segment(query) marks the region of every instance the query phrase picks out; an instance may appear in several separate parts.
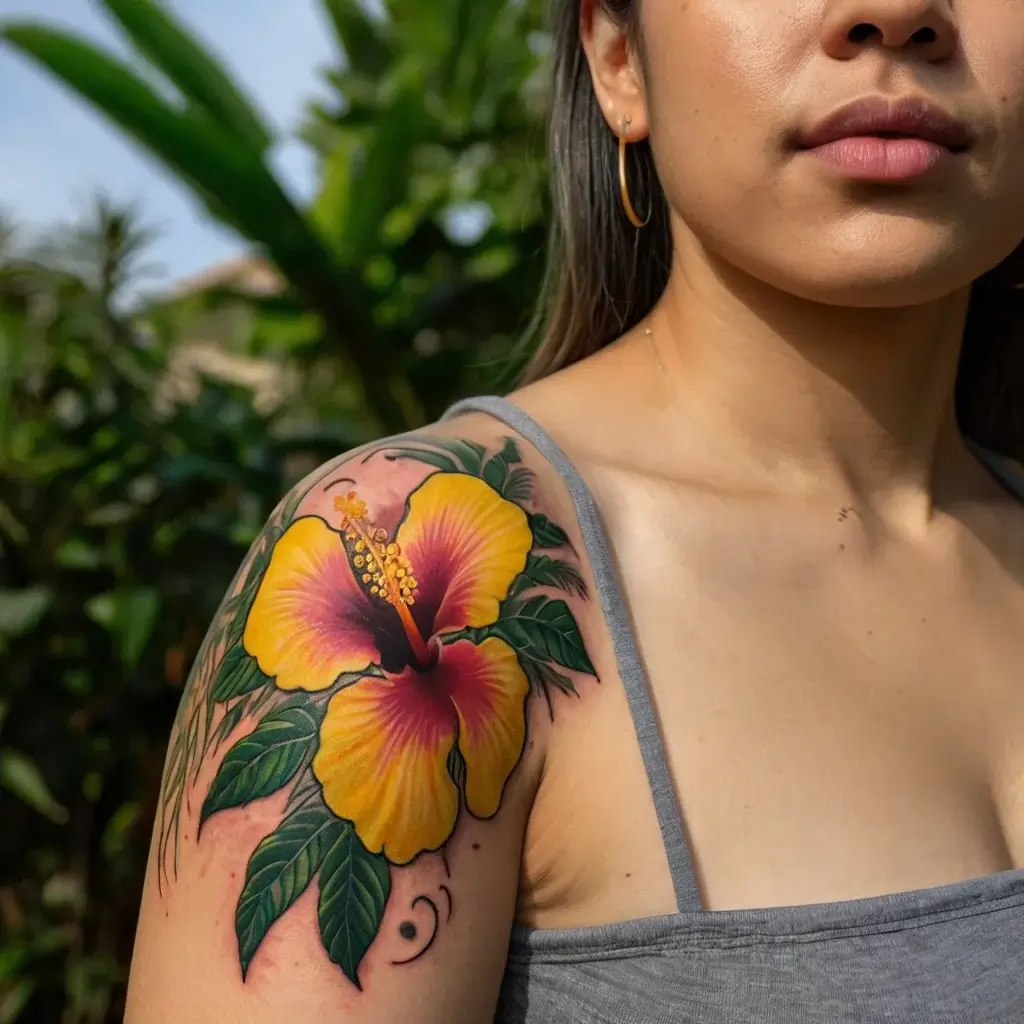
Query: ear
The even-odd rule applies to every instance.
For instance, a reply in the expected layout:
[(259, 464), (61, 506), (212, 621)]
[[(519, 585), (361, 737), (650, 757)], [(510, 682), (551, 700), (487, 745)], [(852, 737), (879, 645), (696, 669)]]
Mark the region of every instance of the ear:
[(636, 142), (646, 137), (649, 131), (649, 122), (640, 60), (630, 39), (626, 24), (611, 13), (602, 0), (580, 0), (580, 24), (581, 40), (589, 65), (594, 89), (600, 106), (610, 127), (617, 137), (622, 133), (624, 116), (630, 121), (626, 137), (628, 142)]

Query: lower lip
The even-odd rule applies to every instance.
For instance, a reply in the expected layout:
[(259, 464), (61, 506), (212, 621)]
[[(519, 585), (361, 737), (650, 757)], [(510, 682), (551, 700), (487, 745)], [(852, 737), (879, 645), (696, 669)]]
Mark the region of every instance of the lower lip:
[(843, 176), (851, 180), (870, 182), (899, 182), (912, 180), (923, 176), (953, 155), (952, 151), (937, 143), (917, 138), (888, 138), (876, 136), (858, 136), (843, 138), (806, 151), (826, 163)]

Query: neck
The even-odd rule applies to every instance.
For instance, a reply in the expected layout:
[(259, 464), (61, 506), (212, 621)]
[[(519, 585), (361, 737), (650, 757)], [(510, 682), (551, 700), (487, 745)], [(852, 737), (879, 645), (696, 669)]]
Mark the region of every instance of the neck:
[(797, 299), (726, 266), (677, 252), (676, 270), (663, 299), (647, 323), (652, 337), (633, 341), (652, 345), (671, 398), (664, 412), (739, 457), (734, 464), (765, 469), (777, 488), (839, 500), (849, 498), (888, 514), (898, 507), (900, 516), (927, 515), (941, 477), (965, 473), (965, 458), (955, 425), (953, 395), (968, 292), (909, 308), (850, 309)]

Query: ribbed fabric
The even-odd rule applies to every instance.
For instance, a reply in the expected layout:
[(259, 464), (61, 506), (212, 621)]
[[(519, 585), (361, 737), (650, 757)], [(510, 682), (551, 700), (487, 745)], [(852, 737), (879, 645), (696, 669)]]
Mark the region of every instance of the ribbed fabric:
[[(493, 417), (531, 443), (554, 467), (571, 496), (634, 723), (665, 846), (679, 912), (595, 927), (557, 930), (513, 929), (496, 1024), (852, 1024), (1024, 1024), (1024, 869), (938, 887), (859, 900), (791, 907), (709, 912), (702, 909), (686, 832), (634, 634), (597, 506), (581, 476), (547, 433), (521, 409), (504, 399), (483, 397), (457, 403), (445, 418), (476, 411)], [(1013, 463), (971, 445), (1006, 488), (1024, 501), (1024, 475)]]

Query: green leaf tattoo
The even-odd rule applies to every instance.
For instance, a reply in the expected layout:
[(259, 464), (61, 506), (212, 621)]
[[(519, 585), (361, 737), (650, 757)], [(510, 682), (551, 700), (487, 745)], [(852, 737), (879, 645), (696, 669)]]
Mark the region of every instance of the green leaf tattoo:
[(536, 547), (548, 549), (568, 545), (568, 537), (564, 530), (552, 522), (546, 515), (540, 514), (530, 515), (530, 522)]
[(391, 881), (389, 863), (381, 856), (368, 853), (359, 841), (351, 826), (346, 826), (327, 853), (320, 874), (320, 897), (318, 905), (318, 918), (322, 940), (329, 957), (357, 987), (361, 988), (358, 976), (358, 968), (378, 932), (390, 891)]
[(260, 669), (256, 660), (249, 655), (239, 643), (229, 650), (221, 664), (212, 687), (212, 698), (214, 702), (223, 702), (264, 687), (271, 681)]
[(300, 807), (287, 816), (277, 830), (263, 839), (249, 860), (244, 888), (238, 902), (236, 913), (236, 931), (240, 961), (244, 979), (255, 953), (271, 926), (305, 890), (316, 875), (325, 856), (347, 827), (318, 800)]
[[(198, 655), (173, 733), (162, 795), (157, 849), (161, 884), (177, 866), (181, 816), (207, 756), (221, 759), (201, 802), (197, 839), (210, 816), (282, 793), (279, 823), (250, 854), (235, 914), (235, 933), (243, 981), (270, 929), (317, 879), (317, 925), (325, 954), (358, 989), (362, 964), (379, 934), (392, 892), (392, 872), (406, 870), (424, 853), (437, 852), (447, 870), (445, 847), (466, 814), (484, 822), (499, 813), (502, 796), (526, 749), (529, 698), (542, 696), (553, 721), (557, 702), (580, 695), (583, 678), (597, 678), (570, 601), (586, 601), (589, 591), (567, 533), (536, 508), (534, 471), (524, 463), (517, 440), (507, 437), (496, 450), (470, 440), (410, 435), (349, 458), (349, 467), (374, 459), (419, 463), (423, 476), (402, 505), (390, 500), (383, 526), (338, 465), (278, 506), (234, 582)], [(433, 930), (395, 966), (414, 962), (431, 950), (440, 927), (451, 918), (454, 881), (448, 874), (435, 893), (418, 893), (410, 905), (430, 910)], [(452, 731), (414, 757), (368, 764), (369, 751), (419, 741), (426, 695), (441, 711), (431, 728)], [(475, 737), (461, 734), (452, 680), (457, 672), (460, 687), (484, 686)], [(462, 629), (439, 614), (449, 587), (457, 588), (448, 607), (462, 608), (468, 594), (494, 618)], [(435, 751), (440, 759), (423, 778), (389, 776), (394, 764), (415, 764)], [(441, 775), (458, 799), (431, 804), (428, 790)], [(480, 770), (501, 783), (491, 798), (473, 781)], [(316, 490), (318, 511), (299, 515), (302, 498)], [(250, 731), (222, 753), (231, 735), (248, 724)], [(405, 921), (401, 937), (411, 942), (417, 928)], [(438, 807), (429, 821), (419, 809)]]
[(476, 630), (464, 631), (477, 641), (475, 637), (498, 636), (519, 653), (535, 661), (543, 662), (552, 661), (566, 668), (594, 675), (594, 668), (587, 653), (576, 620), (565, 601), (550, 599), (539, 594), (513, 606), (514, 611), (491, 626)]
[(297, 704), (281, 708), (265, 716), (253, 732), (240, 740), (225, 755), (204, 802), (200, 817), (200, 825), (218, 811), (243, 805), (276, 792), (290, 781), (315, 748), (321, 718), (312, 704)]
[(448, 452), (456, 458), (461, 465), (463, 471), (471, 475), (480, 476), (487, 449), (482, 445), (461, 439), (432, 438), (431, 444)]
[(530, 554), (525, 568), (513, 585), (510, 596), (515, 597), (532, 588), (540, 586), (557, 588), (580, 597), (587, 597), (587, 587), (582, 575), (576, 567), (560, 559), (554, 559), (546, 555)]

